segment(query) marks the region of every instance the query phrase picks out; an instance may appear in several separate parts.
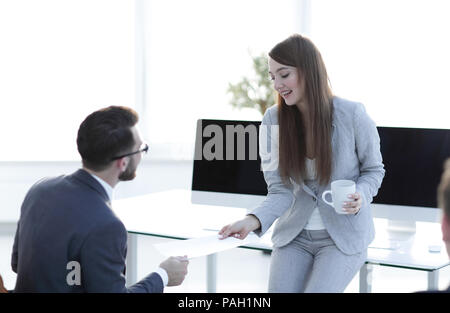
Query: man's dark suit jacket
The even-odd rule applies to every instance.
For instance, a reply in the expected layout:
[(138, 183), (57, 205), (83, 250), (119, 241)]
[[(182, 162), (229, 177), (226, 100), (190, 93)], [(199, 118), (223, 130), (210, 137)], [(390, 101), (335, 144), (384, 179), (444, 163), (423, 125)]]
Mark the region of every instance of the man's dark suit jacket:
[[(112, 292), (116, 293), (129, 292), (163, 292), (163, 283), (161, 277), (155, 273), (150, 274), (139, 282), (127, 289), (125, 285), (125, 262), (127, 247), (127, 233), (123, 224), (113, 212), (106, 192), (99, 182), (86, 171), (81, 169), (70, 175), (66, 175), (39, 181), (28, 191), (21, 208), (21, 214), (14, 242), (12, 257), (12, 270), (17, 273), (15, 292)], [(72, 260), (79, 263), (81, 271), (81, 284), (74, 284), (74, 267), (68, 265)]]

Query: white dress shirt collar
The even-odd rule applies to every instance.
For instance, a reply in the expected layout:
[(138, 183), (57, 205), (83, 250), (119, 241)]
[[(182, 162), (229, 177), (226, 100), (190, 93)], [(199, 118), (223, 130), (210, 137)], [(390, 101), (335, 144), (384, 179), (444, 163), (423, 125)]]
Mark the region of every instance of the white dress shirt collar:
[(113, 199), (113, 187), (112, 187), (106, 182), (102, 179), (94, 174), (90, 173), (88, 173), (92, 176), (99, 182), (106, 192), (110, 201), (114, 200)]

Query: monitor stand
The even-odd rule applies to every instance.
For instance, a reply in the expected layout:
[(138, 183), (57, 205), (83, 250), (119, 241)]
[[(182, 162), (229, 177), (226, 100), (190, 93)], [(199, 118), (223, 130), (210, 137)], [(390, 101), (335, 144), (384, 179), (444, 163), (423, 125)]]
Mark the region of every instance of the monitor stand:
[(401, 241), (405, 241), (411, 238), (416, 232), (416, 223), (415, 221), (407, 220), (393, 220), (389, 219), (388, 222), (387, 228), (389, 240)]

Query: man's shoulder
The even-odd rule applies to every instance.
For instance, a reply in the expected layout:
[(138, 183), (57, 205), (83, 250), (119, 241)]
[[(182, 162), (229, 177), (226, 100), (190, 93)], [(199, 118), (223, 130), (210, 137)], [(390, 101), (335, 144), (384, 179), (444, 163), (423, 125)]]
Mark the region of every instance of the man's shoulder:
[(86, 189), (78, 182), (72, 178), (72, 175), (67, 175), (62, 175), (51, 177), (46, 177), (42, 178), (33, 184), (29, 190), (28, 193), (29, 196), (44, 196), (62, 198), (64, 199), (67, 194), (80, 193), (86, 192)]
[[(57, 206), (61, 210), (65, 210), (67, 217), (85, 222), (89, 225), (91, 220), (93, 224), (103, 223), (103, 221), (108, 223), (117, 219), (111, 209), (105, 201), (105, 199), (97, 190), (77, 179), (74, 174), (43, 178), (34, 184), (29, 191), (24, 202), (27, 205), (36, 206), (36, 205), (54, 208)], [(43, 204), (40, 199), (45, 199), (47, 203)], [(57, 212), (53, 210), (48, 212)]]
[(65, 179), (66, 179), (67, 175), (57, 175), (59, 176), (48, 177), (44, 177), (35, 182), (35, 184), (31, 187), (38, 188), (45, 188), (46, 186), (50, 186), (59, 184), (60, 183)]
[(66, 175), (58, 175), (60, 176), (50, 177), (45, 177), (40, 179), (33, 184), (28, 191), (25, 200), (35, 197), (41, 197), (50, 191), (56, 191), (61, 184), (66, 178)]

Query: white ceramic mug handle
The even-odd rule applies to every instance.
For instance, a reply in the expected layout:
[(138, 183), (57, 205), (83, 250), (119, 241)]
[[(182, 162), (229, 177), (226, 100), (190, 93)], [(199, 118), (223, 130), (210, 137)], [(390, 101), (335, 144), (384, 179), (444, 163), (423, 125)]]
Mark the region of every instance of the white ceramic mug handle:
[(330, 190), (326, 190), (328, 191), (323, 192), (322, 196), (322, 200), (326, 203), (331, 206), (333, 206), (333, 203), (326, 200), (325, 198), (327, 194), (328, 194), (332, 195), (332, 191)]

